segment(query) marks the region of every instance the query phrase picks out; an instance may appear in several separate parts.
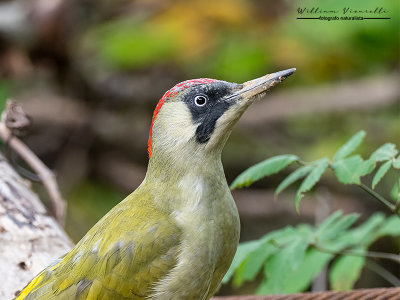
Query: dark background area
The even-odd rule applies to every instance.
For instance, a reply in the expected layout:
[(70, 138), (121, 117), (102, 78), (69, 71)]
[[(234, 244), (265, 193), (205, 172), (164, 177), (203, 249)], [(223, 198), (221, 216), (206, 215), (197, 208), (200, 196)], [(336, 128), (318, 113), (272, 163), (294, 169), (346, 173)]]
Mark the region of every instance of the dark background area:
[[(297, 1), (226, 0), (219, 1), (91, 0), (32, 0), (28, 1), (0, 1), (0, 109), (8, 97), (23, 103), (24, 108), (33, 119), (33, 126), (23, 139), (46, 164), (56, 172), (62, 193), (68, 202), (66, 230), (74, 241), (78, 241), (88, 229), (112, 207), (138, 186), (144, 177), (147, 163), (147, 139), (153, 109), (164, 92), (178, 82), (192, 78), (207, 77), (236, 82), (243, 82), (272, 72), (295, 67), (297, 72), (247, 111), (236, 127), (222, 154), (228, 184), (248, 166), (274, 155), (292, 153), (309, 162), (323, 156), (331, 156), (340, 145), (356, 132), (363, 129), (368, 133), (360, 151), (366, 156), (383, 143), (390, 142), (400, 145), (399, 34), (399, 3), (395, 1), (324, 1), (324, 8), (349, 6), (360, 9), (384, 6), (389, 12), (390, 20), (339, 21), (297, 20)], [(300, 222), (316, 222), (336, 210), (361, 213), (364, 219), (383, 208), (360, 189), (340, 184), (330, 175), (325, 176), (314, 192), (305, 197), (297, 215), (293, 206), (294, 191), (285, 193), (274, 201), (273, 190), (288, 172), (259, 181), (250, 188), (233, 192), (241, 216), (243, 241), (257, 238), (274, 229)], [(400, 241), (380, 240), (372, 249), (399, 253)], [(387, 285), (366, 271), (356, 285), (367, 287)], [(377, 190), (388, 197), (397, 175), (391, 173), (384, 178)], [(301, 6), (312, 7), (322, 3), (302, 0)], [(40, 184), (35, 184), (37, 191), (47, 198)], [(400, 272), (396, 266), (388, 266), (395, 274)]]

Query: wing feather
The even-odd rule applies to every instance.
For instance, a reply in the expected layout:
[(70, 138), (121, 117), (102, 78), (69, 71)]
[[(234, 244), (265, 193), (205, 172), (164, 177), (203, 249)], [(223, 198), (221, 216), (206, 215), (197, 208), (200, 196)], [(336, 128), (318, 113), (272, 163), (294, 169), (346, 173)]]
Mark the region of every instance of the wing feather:
[(181, 238), (181, 231), (170, 216), (154, 207), (150, 207), (152, 202), (147, 201), (147, 207), (144, 214), (140, 202), (133, 206), (131, 201), (125, 200), (113, 209), (89, 231), (85, 237), (67, 254), (56, 264), (48, 267), (29, 283), (15, 300), (80, 299), (145, 299), (149, 297), (155, 284), (160, 280), (177, 264), (178, 250)]

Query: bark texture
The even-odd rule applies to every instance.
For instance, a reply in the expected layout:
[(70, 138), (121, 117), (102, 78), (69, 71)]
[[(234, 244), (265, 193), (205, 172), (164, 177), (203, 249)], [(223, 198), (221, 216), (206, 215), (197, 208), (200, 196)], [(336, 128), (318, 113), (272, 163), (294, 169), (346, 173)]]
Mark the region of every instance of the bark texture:
[(52, 217), (47, 213), (46, 209), (35, 194), (31, 190), (28, 183), (19, 176), (10, 166), (0, 153), (0, 277), (1, 281), (0, 286), (0, 299), (13, 299), (18, 292), (40, 271), (54, 260), (68, 251), (72, 248), (73, 244), (66, 234)]

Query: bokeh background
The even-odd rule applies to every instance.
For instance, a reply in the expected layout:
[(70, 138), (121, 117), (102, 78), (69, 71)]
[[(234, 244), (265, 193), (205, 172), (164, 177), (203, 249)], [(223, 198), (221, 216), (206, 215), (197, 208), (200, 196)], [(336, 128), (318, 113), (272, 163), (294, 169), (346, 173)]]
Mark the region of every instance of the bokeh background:
[[(178, 82), (191, 78), (208, 77), (237, 82), (243, 82), (268, 73), (296, 67), (297, 73), (272, 90), (267, 97), (249, 109), (237, 125), (223, 153), (223, 161), (228, 183), (249, 166), (271, 156), (286, 153), (298, 154), (305, 162), (333, 154), (340, 145), (358, 130), (365, 129), (367, 137), (360, 151), (366, 156), (383, 143), (390, 142), (400, 145), (400, 130), (399, 39), (400, 33), (399, 2), (390, 0), (315, 1), (225, 0), (156, 1), (152, 0), (39, 0), (19, 1), (2, 0), (0, 4), (0, 109), (9, 97), (21, 102), (33, 120), (33, 126), (22, 139), (56, 172), (62, 193), (68, 203), (66, 230), (74, 241), (78, 241), (87, 230), (112, 207), (138, 186), (144, 177), (147, 163), (147, 139), (153, 109), (164, 92)], [(287, 173), (259, 181), (249, 189), (233, 191), (241, 216), (243, 241), (257, 238), (274, 229), (301, 222), (315, 223), (336, 210), (361, 213), (364, 219), (383, 208), (361, 190), (337, 183), (333, 176), (326, 175), (317, 188), (302, 201), (299, 215), (294, 211), (292, 191), (286, 192), (277, 200), (273, 200), (273, 190)], [(297, 8), (319, 6), (325, 9), (349, 6), (355, 9), (372, 9), (383, 6), (388, 12), (389, 20), (339, 21), (297, 20)], [(363, 287), (386, 286), (386, 282), (365, 271), (356, 286)], [(399, 252), (400, 241), (385, 240), (372, 247), (381, 251)], [(388, 174), (377, 190), (388, 196), (397, 174)], [(223, 286), (221, 294), (251, 292), (251, 285), (239, 291)], [(46, 201), (47, 196), (40, 184), (34, 184), (35, 188)], [(398, 274), (398, 266), (386, 266), (390, 269)]]

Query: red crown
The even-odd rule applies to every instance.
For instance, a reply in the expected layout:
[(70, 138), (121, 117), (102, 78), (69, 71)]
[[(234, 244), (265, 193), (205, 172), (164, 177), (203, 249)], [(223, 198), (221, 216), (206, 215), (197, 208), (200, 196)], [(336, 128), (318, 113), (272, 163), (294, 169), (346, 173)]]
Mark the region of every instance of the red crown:
[(152, 121), (149, 134), (148, 145), (148, 150), (149, 158), (151, 157), (152, 147), (152, 130), (155, 119), (165, 101), (169, 98), (173, 97), (174, 96), (184, 89), (196, 85), (205, 84), (215, 82), (218, 80), (206, 78), (201, 78), (199, 79), (194, 79), (181, 82), (176, 85), (165, 93), (159, 101), (155, 109), (153, 114)]

